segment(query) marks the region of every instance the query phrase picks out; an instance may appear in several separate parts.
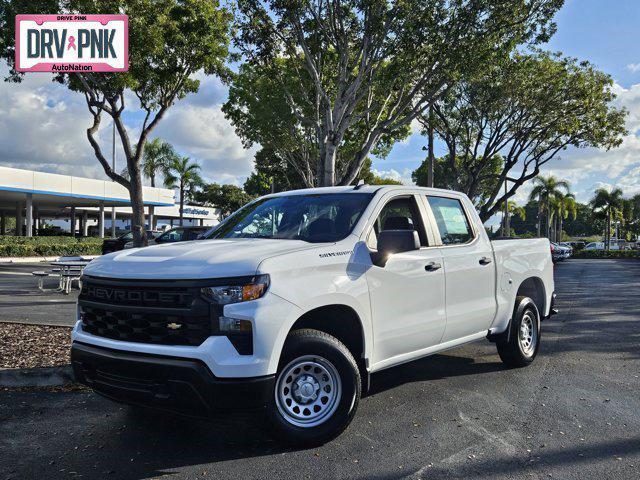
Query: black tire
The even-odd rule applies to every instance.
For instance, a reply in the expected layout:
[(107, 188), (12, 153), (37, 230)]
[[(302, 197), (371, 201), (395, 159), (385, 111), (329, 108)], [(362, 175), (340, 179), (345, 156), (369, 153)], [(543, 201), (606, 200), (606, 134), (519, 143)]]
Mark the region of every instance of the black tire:
[[(537, 307), (531, 298), (523, 296), (518, 296), (515, 303), (513, 316), (509, 326), (510, 331), (507, 339), (496, 342), (498, 353), (503, 363), (511, 367), (525, 367), (533, 362), (538, 352), (540, 345), (540, 316)], [(530, 323), (532, 328), (531, 341), (531, 346), (526, 348), (527, 341), (521, 341), (519, 334), (523, 321)]]
[[(280, 360), (272, 400), (268, 407), (268, 418), (276, 430), (277, 438), (296, 445), (318, 445), (333, 439), (346, 429), (354, 417), (361, 396), (361, 382), (360, 373), (355, 360), (345, 345), (331, 335), (313, 329), (304, 329), (291, 332), (287, 338)], [(294, 385), (291, 379), (295, 370), (291, 371), (292, 375), (284, 375), (303, 358), (328, 363), (328, 368), (334, 367), (334, 371), (339, 378), (340, 386), (333, 391), (339, 391), (340, 395), (335, 396), (320, 423), (316, 425), (298, 425), (291, 422), (297, 421), (291, 418), (292, 414), (279, 398), (281, 386)], [(317, 399), (322, 401), (322, 389)], [(319, 413), (324, 406), (318, 405)], [(321, 415), (315, 412), (310, 415)], [(306, 373), (302, 370), (298, 375)]]

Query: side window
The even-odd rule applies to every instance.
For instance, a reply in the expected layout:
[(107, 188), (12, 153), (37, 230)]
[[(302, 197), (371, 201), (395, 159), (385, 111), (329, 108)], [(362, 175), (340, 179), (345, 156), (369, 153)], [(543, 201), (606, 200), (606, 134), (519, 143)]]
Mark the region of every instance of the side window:
[(428, 201), (435, 218), (443, 245), (448, 245), (463, 244), (471, 241), (474, 237), (474, 235), (461, 203), (458, 199), (432, 196), (427, 196)]
[(391, 200), (384, 206), (367, 238), (367, 246), (373, 250), (377, 250), (377, 236), (380, 231), (385, 230), (416, 230), (420, 238), (420, 242), (422, 246), (427, 246), (428, 242), (418, 207), (414, 196), (408, 196)]
[(179, 228), (170, 231), (163, 235), (162, 241), (167, 242), (179, 242), (183, 240), (184, 230), (184, 229)]

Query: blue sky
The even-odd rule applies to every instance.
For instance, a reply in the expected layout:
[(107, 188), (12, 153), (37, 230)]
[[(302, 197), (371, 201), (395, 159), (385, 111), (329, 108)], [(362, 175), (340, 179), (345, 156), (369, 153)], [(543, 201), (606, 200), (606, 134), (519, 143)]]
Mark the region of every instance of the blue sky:
[[(549, 164), (544, 171), (570, 181), (579, 201), (587, 201), (596, 187), (621, 186), (627, 195), (640, 193), (640, 7), (640, 0), (568, 0), (557, 16), (558, 31), (546, 48), (589, 61), (613, 77), (618, 98), (616, 104), (630, 110), (628, 128), (631, 132), (618, 150), (608, 152), (589, 149), (564, 151), (560, 159)], [(49, 74), (27, 74), (21, 85), (0, 83), (0, 164), (10, 166), (101, 178), (105, 177), (86, 139), (85, 130), (91, 122), (83, 97), (51, 82)], [(245, 150), (220, 108), (226, 98), (227, 90), (216, 78), (201, 76), (201, 91), (182, 100), (172, 108), (154, 133), (174, 144), (180, 152), (191, 157), (200, 163), (206, 176), (213, 181), (241, 185), (251, 172), (254, 150)], [(379, 174), (409, 182), (411, 173), (423, 161), (425, 138), (415, 133), (404, 142), (396, 145), (387, 159), (374, 161), (373, 167)], [(110, 142), (110, 125), (106, 120), (99, 134), (105, 148)], [(528, 186), (518, 193), (516, 201), (526, 201)], [(129, 116), (134, 132), (137, 117), (135, 113)], [(0, 76), (5, 77), (7, 65), (0, 65)], [(436, 154), (444, 153), (443, 148), (437, 148)], [(129, 105), (134, 104), (134, 98), (129, 98)]]

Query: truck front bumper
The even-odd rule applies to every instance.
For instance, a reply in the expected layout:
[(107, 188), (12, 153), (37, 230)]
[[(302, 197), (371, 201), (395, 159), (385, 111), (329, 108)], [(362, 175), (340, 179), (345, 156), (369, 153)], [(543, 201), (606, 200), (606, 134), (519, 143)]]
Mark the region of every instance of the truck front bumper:
[(91, 388), (98, 393), (113, 400), (123, 403), (157, 408), (196, 417), (207, 417), (223, 412), (255, 410), (263, 407), (269, 402), (274, 390), (274, 375), (249, 378), (223, 379), (215, 377), (201, 360), (144, 354), (120, 351), (74, 342), (71, 351), (71, 358), (74, 374), (77, 381)]

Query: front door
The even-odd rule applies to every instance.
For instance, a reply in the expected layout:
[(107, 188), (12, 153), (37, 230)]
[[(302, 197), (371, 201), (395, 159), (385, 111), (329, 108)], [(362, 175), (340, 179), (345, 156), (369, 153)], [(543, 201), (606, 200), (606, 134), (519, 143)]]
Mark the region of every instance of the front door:
[(367, 238), (367, 244), (370, 250), (375, 250), (377, 245), (377, 235), (381, 230), (402, 229), (416, 230), (420, 237), (422, 246), (421, 250), (392, 254), (384, 267), (372, 266), (367, 272), (367, 278), (370, 294), (374, 341), (373, 364), (384, 366), (410, 358), (421, 350), (439, 344), (445, 328), (445, 280), (440, 249), (430, 246), (421, 210), (414, 194), (390, 198), (383, 205)]

